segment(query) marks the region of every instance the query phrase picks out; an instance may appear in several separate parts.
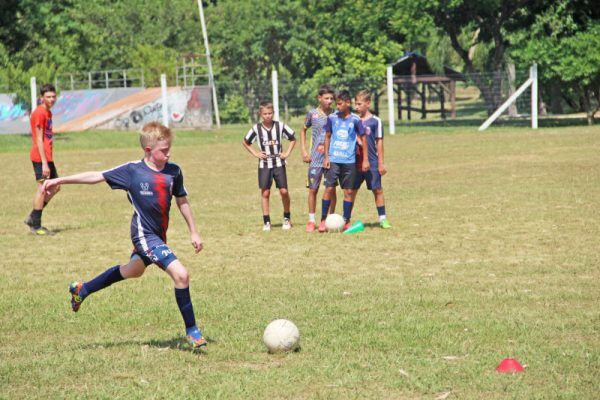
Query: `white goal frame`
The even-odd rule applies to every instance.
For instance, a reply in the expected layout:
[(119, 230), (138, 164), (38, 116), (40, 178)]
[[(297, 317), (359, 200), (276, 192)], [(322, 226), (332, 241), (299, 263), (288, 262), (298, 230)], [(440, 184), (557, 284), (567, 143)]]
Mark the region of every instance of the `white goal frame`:
[(478, 131), (483, 131), (489, 127), (502, 113), (508, 109), (525, 90), (531, 86), (531, 125), (532, 129), (538, 129), (538, 83), (537, 64), (533, 64), (530, 69), (530, 76), (492, 115), (479, 127)]

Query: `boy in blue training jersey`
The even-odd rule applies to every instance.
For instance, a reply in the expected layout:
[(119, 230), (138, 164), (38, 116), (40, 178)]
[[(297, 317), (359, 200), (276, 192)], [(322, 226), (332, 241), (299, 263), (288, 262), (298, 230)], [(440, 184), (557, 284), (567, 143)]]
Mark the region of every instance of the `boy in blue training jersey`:
[[(356, 158), (356, 144), (358, 136), (364, 149), (369, 149), (365, 138), (363, 125), (359, 117), (350, 111), (351, 99), (349, 91), (342, 90), (336, 95), (336, 105), (338, 112), (330, 115), (327, 120), (325, 142), (325, 155), (323, 166), (327, 171), (325, 177), (326, 190), (323, 197), (321, 221), (318, 229), (320, 233), (326, 231), (325, 223), (332, 193), (338, 180), (344, 192), (343, 215), (345, 222), (344, 230), (351, 226), (351, 214), (353, 205), (354, 185), (357, 171)], [(368, 158), (364, 158), (361, 166), (364, 171), (369, 169)]]
[(169, 212), (173, 195), (180, 211), (187, 224), (195, 252), (200, 252), (203, 248), (202, 240), (196, 228), (183, 180), (181, 169), (176, 164), (168, 163), (173, 136), (170, 129), (156, 122), (145, 124), (140, 133), (140, 142), (145, 154), (143, 160), (130, 162), (103, 172), (86, 172), (64, 177), (48, 180), (43, 183), (42, 190), (48, 191), (60, 184), (94, 184), (105, 181), (114, 189), (125, 190), (134, 209), (131, 225), (131, 238), (135, 248), (127, 264), (113, 266), (90, 281), (84, 282), (72, 282), (69, 287), (72, 309), (76, 313), (87, 296), (124, 279), (141, 277), (147, 266), (153, 263), (157, 265), (171, 277), (174, 283), (176, 300), (185, 324), (187, 340), (194, 349), (207, 344), (196, 324), (189, 288), (189, 278), (188, 271), (166, 244), (166, 234), (169, 222)]
[[(331, 107), (334, 101), (335, 95), (334, 91), (329, 85), (322, 85), (319, 89), (317, 98), (319, 106), (310, 110), (305, 119), (304, 125), (301, 131), (301, 142), (302, 158), (304, 162), (309, 164), (307, 187), (309, 189), (308, 198), (309, 220), (306, 226), (306, 232), (314, 232), (316, 229), (316, 222), (315, 218), (317, 197), (318, 192), (321, 181), (325, 171), (323, 167), (323, 162), (325, 154), (324, 146), (325, 134), (325, 129), (328, 117), (333, 111)], [(306, 149), (306, 133), (310, 127), (312, 130), (310, 155)], [(330, 213), (335, 212), (336, 194), (334, 189), (331, 195)]]
[(386, 230), (392, 227), (386, 216), (384, 196), (381, 182), (383, 177), (387, 172), (384, 162), (383, 141), (383, 126), (381, 120), (369, 111), (371, 104), (371, 96), (368, 91), (362, 90), (355, 95), (355, 104), (356, 110), (361, 119), (365, 129), (365, 136), (368, 143), (368, 152), (359, 147), (357, 153), (357, 163), (360, 163), (364, 157), (368, 158), (370, 169), (357, 172), (354, 188), (355, 189), (354, 198), (364, 180), (368, 189), (373, 191), (374, 196), (379, 219), (380, 226)]

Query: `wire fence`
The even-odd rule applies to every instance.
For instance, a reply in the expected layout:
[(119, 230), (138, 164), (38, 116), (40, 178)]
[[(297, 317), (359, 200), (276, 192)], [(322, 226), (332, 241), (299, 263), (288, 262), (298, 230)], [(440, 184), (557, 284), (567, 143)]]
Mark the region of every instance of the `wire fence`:
[[(455, 76), (432, 75), (406, 76), (393, 76), (394, 99), (394, 116), (397, 121), (405, 123), (423, 123), (455, 120), (460, 121), (482, 122), (508, 99), (529, 77), (529, 71), (516, 71), (512, 73), (505, 72), (497, 73), (463, 74)], [(388, 109), (388, 100), (385, 77), (377, 77), (366, 79), (351, 77), (334, 78), (329, 82), (316, 82), (309, 80), (279, 79), (278, 86), (280, 119), (286, 122), (305, 115), (309, 109), (318, 105), (316, 97), (320, 83), (329, 83), (336, 91), (344, 89), (349, 91), (353, 97), (359, 90), (369, 90), (372, 98), (372, 111), (377, 114), (384, 120), (389, 120)], [(258, 111), (260, 102), (273, 100), (273, 84), (270, 79), (240, 81), (216, 81), (218, 101), (222, 123), (256, 122), (258, 118)], [(527, 89), (503, 115), (507, 118), (519, 119), (529, 117), (531, 108), (531, 94)]]
[[(377, 114), (385, 121), (389, 121), (388, 104), (392, 100), (395, 121), (404, 124), (435, 124), (452, 121), (474, 124), (480, 124), (529, 78), (529, 71), (513, 71), (508, 70), (497, 73), (461, 74), (453, 76), (435, 75), (393, 76), (393, 99), (387, 99), (386, 76), (373, 76), (365, 79), (351, 76), (333, 78), (329, 81), (318, 81), (314, 79), (296, 79), (285, 77), (279, 79), (278, 84), (280, 120), (287, 122), (301, 119), (309, 109), (318, 105), (316, 97), (319, 85), (327, 83), (336, 90), (346, 89), (354, 96), (359, 90), (369, 90), (372, 95), (372, 111)], [(236, 81), (221, 80), (217, 78), (215, 83), (221, 123), (251, 123), (257, 121), (259, 105), (263, 101), (272, 101), (273, 83), (271, 79), (252, 79)], [(144, 71), (140, 69), (116, 69), (110, 70), (62, 74), (56, 76), (54, 83), (59, 92), (67, 90), (88, 90), (118, 88), (145, 87)], [(206, 85), (208, 80), (206, 67), (201, 63), (186, 63), (177, 67), (175, 82), (169, 82), (183, 88), (195, 87), (199, 84)], [(531, 111), (531, 92), (527, 89), (503, 115), (504, 119), (528, 119)], [(15, 88), (3, 82), (0, 85), (0, 93), (11, 94)], [(540, 114), (544, 115), (544, 103), (540, 102)], [(22, 101), (22, 108), (29, 108), (28, 102)]]

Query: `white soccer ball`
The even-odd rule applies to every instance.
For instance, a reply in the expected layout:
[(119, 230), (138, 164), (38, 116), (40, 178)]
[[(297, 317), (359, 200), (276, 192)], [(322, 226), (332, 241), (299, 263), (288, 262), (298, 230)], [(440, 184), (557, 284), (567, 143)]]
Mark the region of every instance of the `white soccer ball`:
[(269, 323), (264, 332), (263, 337), (263, 341), (270, 353), (284, 352), (296, 350), (299, 346), (300, 336), (299, 330), (293, 322), (285, 319), (278, 319)]
[(345, 222), (344, 218), (341, 215), (337, 214), (329, 214), (326, 219), (325, 224), (326, 227), (328, 231), (339, 231), (343, 229)]

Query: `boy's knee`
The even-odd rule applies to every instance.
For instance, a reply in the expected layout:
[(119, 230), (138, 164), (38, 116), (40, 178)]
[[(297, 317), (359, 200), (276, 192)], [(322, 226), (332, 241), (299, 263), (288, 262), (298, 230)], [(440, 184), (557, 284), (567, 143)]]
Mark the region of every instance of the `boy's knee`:
[(286, 188), (280, 188), (279, 190), (281, 195), (284, 196), (288, 196), (289, 194), (288, 189)]
[(189, 274), (186, 268), (182, 267), (181, 266), (173, 275), (173, 277), (175, 281), (178, 286), (185, 287), (189, 286)]
[(269, 198), (270, 196), (270, 190), (268, 189), (266, 189), (261, 191), (261, 196), (264, 198)]

